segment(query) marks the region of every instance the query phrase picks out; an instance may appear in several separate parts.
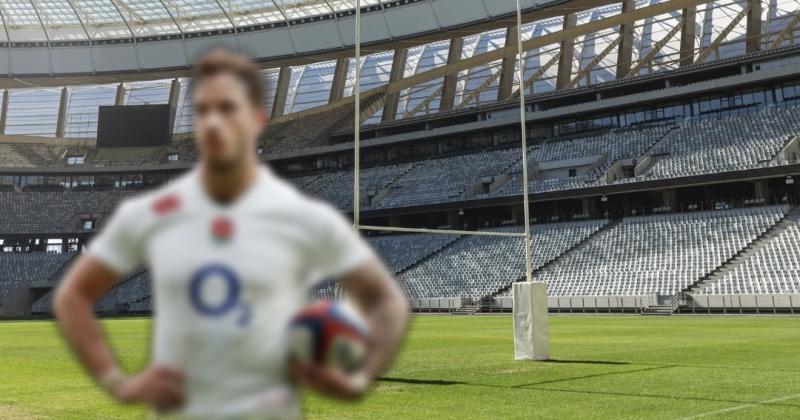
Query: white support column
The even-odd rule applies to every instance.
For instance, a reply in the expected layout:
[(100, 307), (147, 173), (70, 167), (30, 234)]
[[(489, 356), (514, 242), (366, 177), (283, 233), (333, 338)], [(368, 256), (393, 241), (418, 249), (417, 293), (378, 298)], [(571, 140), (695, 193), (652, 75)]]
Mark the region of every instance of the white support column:
[(63, 138), (65, 134), (65, 130), (67, 122), (66, 117), (70, 92), (66, 86), (62, 88), (60, 98), (59, 108), (56, 127), (55, 138)]
[(280, 68), (279, 75), (272, 107), (271, 118), (274, 119), (284, 115), (290, 84), (291, 72), (291, 66), (284, 66)]
[(9, 100), (9, 89), (4, 89), (3, 94), (2, 104), (0, 107), (0, 134), (5, 134), (7, 115)]
[(126, 88), (125, 84), (121, 82), (117, 86), (116, 92), (115, 101), (114, 105), (124, 105), (126, 92)]

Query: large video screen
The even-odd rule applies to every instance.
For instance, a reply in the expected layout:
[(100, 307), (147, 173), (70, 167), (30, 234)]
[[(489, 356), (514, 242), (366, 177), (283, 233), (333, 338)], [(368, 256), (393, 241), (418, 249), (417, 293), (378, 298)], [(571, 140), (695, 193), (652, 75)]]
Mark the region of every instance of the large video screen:
[(171, 131), (171, 107), (167, 105), (127, 105), (123, 106), (99, 106), (99, 112), (97, 142), (97, 147), (135, 147), (158, 146), (166, 144), (170, 141)]

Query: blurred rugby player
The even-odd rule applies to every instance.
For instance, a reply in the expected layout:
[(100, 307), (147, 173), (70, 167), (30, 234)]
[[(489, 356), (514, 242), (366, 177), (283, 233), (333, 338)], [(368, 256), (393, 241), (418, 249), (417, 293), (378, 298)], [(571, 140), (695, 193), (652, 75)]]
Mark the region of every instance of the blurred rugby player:
[[(408, 303), (385, 267), (347, 221), (333, 207), (303, 195), (259, 163), (255, 145), (266, 124), (263, 79), (256, 65), (246, 56), (217, 49), (204, 56), (194, 68), (193, 90), (195, 137), (201, 154), (198, 166), (167, 186), (123, 202), (66, 276), (58, 290), (53, 306), (63, 335), (85, 368), (105, 390), (122, 403), (145, 403), (158, 412), (170, 412), (186, 418), (298, 418), (302, 413), (297, 383), (337, 398), (353, 399), (365, 394), (369, 381), (388, 367), (406, 330)], [(311, 288), (321, 278), (336, 278), (371, 324), (374, 346), (361, 375), (348, 375), (333, 369), (289, 365), (286, 332), (291, 317), (304, 306)], [(142, 372), (128, 376), (119, 367), (95, 317), (93, 305), (123, 278), (141, 268), (149, 268), (154, 292), (154, 318), (151, 365)]]

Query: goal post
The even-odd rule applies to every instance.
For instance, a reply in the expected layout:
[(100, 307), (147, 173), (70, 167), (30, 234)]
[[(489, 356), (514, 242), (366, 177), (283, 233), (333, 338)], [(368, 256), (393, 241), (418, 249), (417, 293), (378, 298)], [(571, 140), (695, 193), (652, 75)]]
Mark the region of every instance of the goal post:
[(515, 355), (516, 360), (546, 360), (549, 356), (549, 333), (547, 320), (548, 312), (546, 291), (548, 286), (543, 283), (534, 283), (532, 272), (532, 251), (528, 173), (527, 139), (524, 55), (522, 37), (522, 16), (520, 0), (504, 0), (516, 2), (517, 20), (516, 28), (512, 29), (517, 31), (517, 46), (518, 50), (517, 71), (519, 98), (521, 141), (520, 147), (521, 151), (523, 196), (524, 232), (465, 231), (453, 230), (371, 226), (361, 224), (360, 182), (361, 100), (361, 67), (362, 63), (361, 50), (361, 0), (355, 0), (354, 52), (355, 72), (353, 84), (354, 108), (354, 135), (353, 222), (354, 228), (359, 231), (366, 230), (405, 233), (451, 234), (484, 236), (513, 237), (519, 238), (524, 243), (524, 270), (525, 282), (513, 283), (513, 307)]
[(517, 62), (517, 71), (519, 98), (521, 136), (523, 184), (523, 202), (525, 235), (524, 239), (525, 257), (525, 282), (517, 282), (512, 285), (512, 311), (515, 354), (515, 360), (549, 360), (549, 332), (548, 317), (547, 284), (539, 282), (534, 282), (532, 270), (532, 245), (530, 224), (529, 181), (528, 177), (527, 142), (527, 116), (525, 88), (525, 59), (522, 36), (522, 9), (520, 0), (516, 0)]

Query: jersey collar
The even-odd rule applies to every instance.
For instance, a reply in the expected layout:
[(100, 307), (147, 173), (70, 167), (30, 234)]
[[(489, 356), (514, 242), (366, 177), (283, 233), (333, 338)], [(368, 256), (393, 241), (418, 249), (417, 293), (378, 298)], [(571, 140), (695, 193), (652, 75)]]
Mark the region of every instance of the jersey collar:
[(268, 187), (273, 180), (274, 174), (264, 166), (260, 165), (257, 171), (256, 180), (236, 199), (229, 203), (221, 203), (213, 199), (208, 193), (203, 185), (201, 175), (201, 171), (199, 166), (194, 168), (191, 176), (194, 187), (195, 195), (204, 206), (208, 206), (219, 211), (230, 211), (244, 207), (250, 202), (254, 201), (254, 198), (264, 193), (264, 189)]

